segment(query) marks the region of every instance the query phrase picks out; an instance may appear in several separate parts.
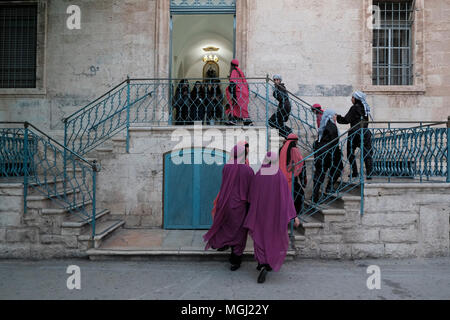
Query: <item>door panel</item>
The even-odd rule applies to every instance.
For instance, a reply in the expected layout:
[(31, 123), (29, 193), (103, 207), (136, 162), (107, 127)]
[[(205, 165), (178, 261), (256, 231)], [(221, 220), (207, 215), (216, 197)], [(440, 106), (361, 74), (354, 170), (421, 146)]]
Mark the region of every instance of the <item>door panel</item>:
[[(191, 164), (185, 164), (175, 165), (172, 161), (171, 152), (165, 156), (164, 189), (164, 229), (209, 229), (212, 223), (211, 211), (213, 207), (213, 202), (219, 192), (222, 178), (222, 170), (225, 163), (227, 155), (222, 151), (213, 150), (192, 149), (190, 150), (183, 150), (184, 154), (188, 153), (191, 160)], [(209, 165), (204, 163), (200, 164), (194, 164), (194, 153), (206, 154), (222, 158), (222, 164), (215, 164)]]

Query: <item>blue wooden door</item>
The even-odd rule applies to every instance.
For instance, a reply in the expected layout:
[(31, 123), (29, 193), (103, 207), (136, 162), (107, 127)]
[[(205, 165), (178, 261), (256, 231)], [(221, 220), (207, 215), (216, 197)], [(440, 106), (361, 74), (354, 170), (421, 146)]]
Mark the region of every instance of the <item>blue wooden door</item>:
[[(209, 229), (212, 223), (211, 211), (213, 207), (213, 202), (220, 189), (223, 167), (226, 162), (227, 154), (222, 151), (198, 148), (198, 149), (181, 150), (174, 153), (170, 153), (165, 156), (164, 169), (164, 229)], [(212, 159), (221, 158), (221, 164), (206, 164), (203, 160), (201, 164), (195, 164), (195, 159), (204, 159), (204, 155)], [(190, 158), (190, 164), (175, 164), (172, 157), (178, 157), (186, 159)]]

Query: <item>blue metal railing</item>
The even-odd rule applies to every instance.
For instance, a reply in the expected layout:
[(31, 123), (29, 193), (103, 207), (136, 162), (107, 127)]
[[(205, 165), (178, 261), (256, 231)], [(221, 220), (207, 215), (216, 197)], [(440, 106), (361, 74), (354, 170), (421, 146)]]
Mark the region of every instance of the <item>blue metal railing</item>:
[(95, 235), (96, 200), (95, 196), (97, 167), (96, 163), (91, 163), (72, 151), (66, 148), (37, 128), (29, 123), (0, 122), (0, 142), (0, 162), (1, 174), (2, 178), (23, 177), (24, 185), (24, 212), (27, 213), (27, 200), (29, 192), (43, 195), (72, 214), (76, 214), (92, 225), (92, 236)]
[[(414, 122), (420, 126), (398, 128), (394, 128), (393, 124), (400, 125), (410, 124), (413, 122), (362, 122), (332, 141), (316, 150), (311, 154), (295, 165), (296, 166), (303, 164), (307, 171), (312, 173), (312, 200), (306, 199), (304, 189), (300, 189), (293, 184), (293, 193), (294, 201), (304, 203), (298, 213), (299, 218), (304, 221), (308, 217), (320, 211), (346, 194), (358, 191), (361, 198), (360, 214), (364, 214), (364, 187), (368, 179), (380, 179), (389, 181), (404, 181), (403, 178), (407, 177), (410, 183), (421, 183), (426, 177), (427, 181), (450, 183), (450, 143), (448, 138), (450, 134), (450, 119), (446, 122), (420, 123)], [(314, 159), (312, 168), (308, 168), (308, 159)], [(365, 168), (365, 174), (361, 172), (361, 168)], [(366, 124), (370, 124), (368, 128), (364, 128)], [(354, 168), (359, 167), (356, 174)], [(293, 172), (292, 182), (295, 178)], [(385, 124), (384, 129), (380, 124)], [(348, 156), (354, 153), (354, 157)]]
[[(389, 178), (398, 177), (405, 177), (422, 180), (425, 179), (447, 177), (448, 173), (448, 129), (445, 122), (439, 122), (426, 124), (422, 123), (419, 127), (403, 128), (391, 128), (395, 122), (389, 122), (387, 128), (372, 128), (364, 130), (371, 132), (373, 137), (372, 141), (373, 157), (373, 172), (370, 174), (374, 177), (385, 177)], [(372, 124), (380, 126), (385, 122), (373, 122)]]
[[(268, 78), (247, 78), (249, 97), (243, 97), (242, 90), (238, 90), (234, 97), (226, 93), (232, 83), (227, 79), (211, 79), (196, 89), (195, 83), (204, 79), (127, 79), (93, 102), (64, 119), (65, 127), (64, 141), (67, 148), (81, 155), (85, 154), (123, 130), (126, 130), (127, 152), (129, 148), (129, 129), (131, 123), (145, 123), (153, 126), (190, 125), (199, 121), (205, 124), (228, 124), (232, 122), (237, 124), (251, 121), (255, 125), (275, 127), (268, 119), (278, 110), (278, 103), (271, 94), (275, 89)], [(306, 102), (287, 91), (291, 107), (289, 118), (285, 124), (301, 138), (300, 143), (308, 152), (312, 152), (312, 145), (317, 133), (315, 125), (315, 116)], [(240, 105), (243, 100), (248, 109), (248, 115), (241, 113), (232, 117), (228, 111), (233, 99)], [(184, 86), (182, 80), (187, 81)]]
[[(298, 213), (298, 217), (302, 220), (320, 211), (325, 205), (329, 205), (342, 197), (343, 195), (355, 190), (361, 186), (361, 180), (359, 176), (353, 176), (350, 174), (352, 165), (360, 159), (360, 151), (356, 154), (355, 159), (350, 161), (344, 154), (346, 144), (360, 134), (360, 129), (348, 136), (348, 131), (324, 145), (318, 147), (309, 155), (305, 157), (298, 163), (293, 165), (292, 168), (303, 164), (305, 172), (312, 172), (308, 179), (312, 189), (312, 195), (310, 199), (306, 199), (305, 187), (301, 188), (295, 186), (300, 186), (301, 182), (292, 184), (294, 198), (294, 202), (304, 203)], [(293, 182), (296, 178), (293, 171), (292, 177)], [(361, 126), (359, 124), (352, 129)]]

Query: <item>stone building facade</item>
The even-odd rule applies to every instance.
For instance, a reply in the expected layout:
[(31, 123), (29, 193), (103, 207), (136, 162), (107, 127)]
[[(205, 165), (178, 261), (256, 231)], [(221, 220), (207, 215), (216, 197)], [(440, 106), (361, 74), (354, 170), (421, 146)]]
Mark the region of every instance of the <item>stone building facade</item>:
[[(373, 0), (315, 1), (282, 0), (275, 2), (268, 0), (237, 0), (235, 12), (235, 54), (247, 76), (263, 77), (277, 73), (282, 75), (288, 89), (311, 103), (318, 103), (343, 113), (349, 108), (351, 91), (362, 90), (368, 93), (375, 120), (445, 120), (450, 113), (449, 89), (450, 85), (450, 20), (450, 5), (447, 0), (413, 1), (411, 45), (412, 83), (408, 85), (373, 85), (373, 56), (372, 43), (374, 31), (367, 27), (373, 12), (370, 8)], [(31, 0), (27, 1), (3, 1), (1, 6), (37, 2), (37, 47), (36, 88), (0, 88), (0, 121), (30, 121), (40, 128), (58, 135), (63, 126), (61, 120), (104, 93), (127, 77), (169, 78), (171, 37), (171, 0), (110, 0), (88, 1)], [(68, 29), (67, 21), (72, 15), (66, 11), (70, 5), (78, 5), (81, 14), (80, 29)]]
[[(365, 0), (315, 1), (307, 0), (217, 0), (198, 3), (233, 4), (227, 14), (231, 16), (231, 24), (220, 26), (227, 29), (219, 37), (229, 53), (218, 57), (228, 63), (231, 51), (248, 77), (264, 77), (279, 73), (290, 91), (311, 104), (317, 103), (343, 114), (349, 109), (352, 91), (362, 90), (367, 93), (374, 120), (445, 121), (450, 114), (450, 4), (448, 0), (385, 1)], [(133, 78), (168, 78), (196, 73), (175, 61), (201, 61), (204, 52), (187, 50), (192, 57), (178, 57), (177, 33), (193, 34), (189, 30), (177, 29), (177, 22), (181, 24), (206, 12), (174, 10), (177, 4), (195, 2), (170, 0), (9, 0), (0, 2), (1, 18), (5, 20), (12, 15), (4, 8), (32, 4), (36, 9), (36, 27), (35, 84), (28, 88), (8, 86), (10, 66), (3, 58), (0, 94), (0, 121), (28, 121), (59, 141), (63, 141), (64, 125), (62, 120), (114, 87), (129, 76)], [(426, 256), (449, 253), (449, 201), (448, 185), (396, 186), (375, 185), (365, 191), (366, 215), (360, 216), (357, 207), (361, 198), (349, 196), (344, 200), (344, 210), (323, 212), (321, 224), (304, 224), (304, 236), (297, 236), (295, 242), (301, 255), (310, 257), (341, 258)], [(108, 148), (98, 149), (95, 155), (103, 166), (98, 178), (98, 206), (122, 221), (112, 227), (161, 228), (164, 222), (164, 157), (175, 145), (170, 139), (173, 127), (131, 127), (128, 153), (125, 148), (125, 137), (120, 135), (111, 140)], [(21, 184), (3, 185), (1, 191), (0, 257), (43, 257), (84, 255), (89, 243), (85, 225), (76, 226), (63, 220), (65, 212), (31, 208), (31, 214), (24, 215)], [(380, 31), (373, 30), (374, 4), (386, 11), (404, 11), (405, 21), (400, 13), (391, 25), (406, 27), (408, 38), (399, 37), (402, 43), (395, 48), (393, 31), (383, 31), (385, 42), (388, 34), (388, 49), (380, 45)], [(403, 84), (377, 84), (381, 77), (373, 74), (383, 68), (392, 71), (398, 67)], [(80, 29), (68, 28), (75, 11), (68, 10), (73, 4), (80, 9)], [(192, 25), (209, 37), (208, 24)], [(216, 45), (216, 38), (208, 38), (206, 42), (198, 41), (201, 46)], [(380, 61), (379, 52), (385, 53), (386, 67)], [(412, 204), (406, 209), (399, 205), (405, 199)], [(227, 70), (222, 67), (221, 77), (227, 77)], [(219, 13), (206, 7), (208, 15)], [(34, 194), (36, 202), (45, 201)], [(374, 50), (375, 36), (379, 48)], [(404, 70), (409, 74), (403, 82)]]

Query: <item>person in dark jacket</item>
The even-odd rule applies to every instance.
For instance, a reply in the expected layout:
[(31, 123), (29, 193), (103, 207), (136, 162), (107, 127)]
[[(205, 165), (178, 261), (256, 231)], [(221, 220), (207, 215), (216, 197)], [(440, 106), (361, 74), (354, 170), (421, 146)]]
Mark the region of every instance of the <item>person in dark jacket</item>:
[(223, 106), (222, 108), (223, 95), (220, 86), (220, 79), (212, 79), (208, 81), (207, 90), (207, 97), (205, 105), (206, 105), (207, 119), (207, 125), (210, 121), (221, 120), (223, 117)]
[(313, 180), (314, 181), (312, 202), (316, 203), (319, 202), (322, 197), (321, 187), (328, 172), (329, 178), (325, 193), (328, 194), (334, 192), (334, 185), (339, 177), (340, 177), (343, 169), (342, 154), (339, 145), (339, 132), (336, 123), (336, 112), (328, 108), (323, 114), (319, 130), (319, 135), (318, 139), (314, 145), (314, 150), (315, 152), (321, 149), (314, 157), (314, 162), (315, 170)]
[(190, 99), (189, 87), (189, 83), (187, 79), (182, 79), (179, 83), (176, 90), (173, 100), (174, 107), (175, 111), (175, 125), (184, 125), (188, 124), (189, 113)]
[(190, 119), (192, 121), (203, 121), (205, 116), (205, 106), (206, 90), (205, 88), (200, 81), (196, 81), (195, 85), (192, 91), (191, 90), (191, 94), (190, 99), (191, 97)]
[(271, 127), (278, 129), (281, 136), (286, 139), (292, 133), (292, 129), (284, 124), (288, 121), (291, 110), (291, 106), (288, 95), (285, 85), (281, 83), (282, 79), (280, 75), (274, 75), (273, 79), (275, 84), (275, 89), (273, 93), (274, 98), (278, 101), (278, 108), (276, 112), (271, 117), (268, 122)]
[[(347, 156), (352, 168), (351, 177), (358, 177), (357, 162), (355, 158), (355, 154), (356, 148), (361, 148), (361, 139), (359, 130), (360, 126), (355, 127), (361, 120), (368, 121), (370, 116), (370, 107), (366, 101), (366, 95), (362, 92), (358, 91), (353, 94), (352, 99), (353, 104), (348, 113), (343, 117), (340, 115), (337, 116), (337, 122), (341, 124), (350, 124), (351, 129), (348, 133), (347, 152)], [(371, 179), (370, 175), (371, 175), (373, 166), (372, 163), (372, 156), (373, 152), (372, 147), (372, 133), (368, 130), (364, 130), (363, 142), (364, 154), (364, 160), (367, 179)], [(369, 123), (365, 122), (363, 126), (364, 129), (367, 129)], [(361, 167), (361, 172), (363, 175), (363, 171)]]

